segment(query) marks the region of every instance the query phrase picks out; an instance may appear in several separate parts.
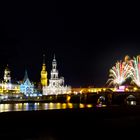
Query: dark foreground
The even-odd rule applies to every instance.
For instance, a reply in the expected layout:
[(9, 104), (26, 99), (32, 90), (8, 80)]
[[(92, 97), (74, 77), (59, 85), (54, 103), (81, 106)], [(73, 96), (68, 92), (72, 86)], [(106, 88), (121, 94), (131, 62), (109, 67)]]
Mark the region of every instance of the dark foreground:
[(55, 110), (40, 111), (18, 112), (14, 112), (0, 113), (0, 140), (6, 139), (31, 140), (67, 140), (72, 139), (70, 140), (87, 139), (114, 139), (119, 138), (117, 139), (135, 138), (139, 136), (140, 126), (140, 107), (138, 106), (136, 107), (118, 107), (100, 108), (78, 109)]

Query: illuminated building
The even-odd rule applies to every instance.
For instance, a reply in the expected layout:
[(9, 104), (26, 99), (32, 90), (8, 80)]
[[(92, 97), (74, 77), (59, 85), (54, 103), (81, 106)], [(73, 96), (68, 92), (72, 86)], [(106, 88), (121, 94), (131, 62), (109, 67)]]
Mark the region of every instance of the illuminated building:
[(8, 65), (7, 65), (4, 72), (4, 82), (7, 83), (11, 83), (11, 78), (10, 73), (11, 73), (9, 69)]
[(34, 84), (31, 83), (28, 77), (27, 71), (25, 71), (25, 75), (22, 83), (20, 86), (20, 92), (25, 94), (27, 96), (33, 96), (34, 92)]
[(11, 72), (8, 66), (9, 65), (7, 65), (4, 71), (4, 74), (3, 81), (0, 82), (0, 93), (3, 94), (8, 94), (6, 95), (13, 93), (20, 93), (20, 91), (19, 84), (16, 82), (12, 82), (11, 79), (11, 74), (10, 76)]
[(41, 74), (41, 83), (42, 87), (47, 86), (47, 80), (48, 82), (47, 75), (46, 67), (45, 60), (45, 55), (43, 55), (43, 62)]
[(15, 83), (7, 83), (3, 82), (1, 83), (0, 84), (0, 93), (4, 93), (2, 94), (9, 93), (20, 93), (20, 88), (19, 84)]
[(57, 63), (55, 58), (55, 54), (52, 62), (51, 79), (50, 77), (49, 81), (49, 85), (44, 87), (43, 88), (43, 95), (47, 95), (60, 94), (64, 94), (69, 92), (70, 90), (71, 92), (71, 87), (67, 86), (64, 86), (64, 77), (59, 78), (58, 73), (57, 67)]

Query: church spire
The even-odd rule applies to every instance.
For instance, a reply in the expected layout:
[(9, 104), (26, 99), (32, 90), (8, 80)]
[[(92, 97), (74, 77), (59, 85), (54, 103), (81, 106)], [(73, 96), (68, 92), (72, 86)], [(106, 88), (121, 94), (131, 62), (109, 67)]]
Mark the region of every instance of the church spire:
[(54, 56), (52, 63), (52, 67), (51, 74), (51, 79), (57, 79), (58, 77), (57, 63), (56, 59), (55, 58), (55, 53)]
[(26, 81), (28, 78), (27, 68), (25, 71), (24, 80), (22, 81)]
[(53, 71), (55, 70), (56, 72), (57, 64), (55, 57), (55, 53), (54, 56), (52, 63), (52, 67)]
[(55, 53), (54, 56), (53, 61), (56, 61), (55, 57)]
[(43, 54), (43, 64), (45, 64), (45, 54)]

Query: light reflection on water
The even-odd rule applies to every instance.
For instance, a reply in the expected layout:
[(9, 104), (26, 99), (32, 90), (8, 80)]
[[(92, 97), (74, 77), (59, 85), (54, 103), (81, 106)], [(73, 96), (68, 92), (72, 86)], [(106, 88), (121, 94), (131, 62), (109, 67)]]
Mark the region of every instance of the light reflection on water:
[(41, 103), (35, 102), (37, 103), (23, 103), (7, 104), (0, 104), (0, 112), (4, 112), (15, 111), (25, 111), (40, 110), (45, 110), (60, 109), (65, 109), (70, 108), (68, 109), (77, 108), (89, 108), (96, 107), (91, 104), (83, 104), (79, 103), (81, 104), (64, 103)]

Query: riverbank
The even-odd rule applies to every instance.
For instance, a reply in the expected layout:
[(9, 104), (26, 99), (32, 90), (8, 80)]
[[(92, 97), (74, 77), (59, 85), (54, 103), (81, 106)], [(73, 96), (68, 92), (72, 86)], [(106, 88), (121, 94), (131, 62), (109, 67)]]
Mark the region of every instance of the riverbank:
[(39, 139), (49, 139), (51, 138), (55, 140), (62, 139), (60, 140), (77, 139), (93, 139), (98, 136), (100, 138), (108, 137), (106, 138), (111, 139), (112, 139), (111, 135), (114, 134), (114, 136), (118, 138), (121, 137), (126, 136), (135, 132), (135, 137), (138, 133), (137, 132), (140, 125), (140, 106), (129, 107), (125, 106), (112, 106), (114, 107), (101, 108), (97, 108), (75, 109), (52, 110), (42, 111), (34, 111), (16, 112), (0, 113), (0, 119), (1, 123), (0, 132), (1, 138), (8, 137), (12, 139)]

